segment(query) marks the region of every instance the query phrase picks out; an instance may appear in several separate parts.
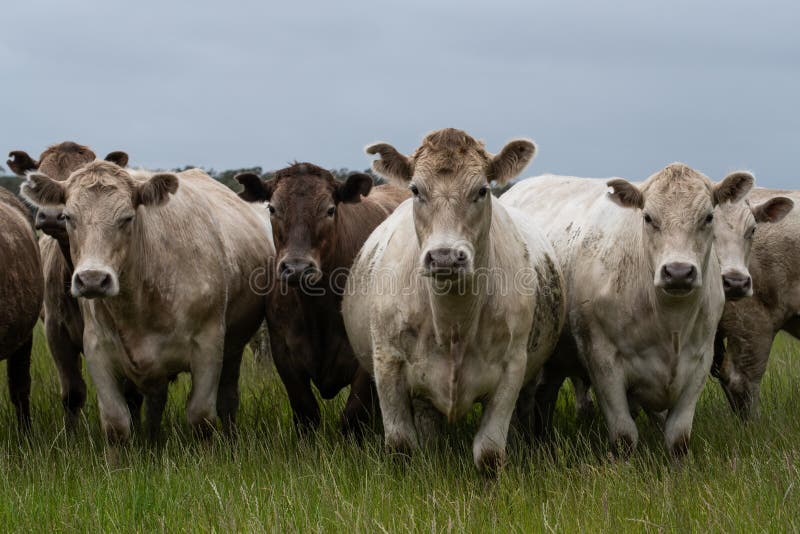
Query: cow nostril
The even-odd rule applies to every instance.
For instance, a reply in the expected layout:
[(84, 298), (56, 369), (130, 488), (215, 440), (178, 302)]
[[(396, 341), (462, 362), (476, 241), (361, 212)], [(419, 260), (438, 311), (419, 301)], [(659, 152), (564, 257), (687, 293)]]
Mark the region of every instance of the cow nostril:
[(466, 262), (467, 258), (467, 253), (463, 250), (460, 249), (456, 251), (456, 259), (459, 263), (463, 263)]
[(107, 290), (111, 288), (112, 284), (112, 279), (111, 277), (107, 272), (102, 278), (98, 284), (99, 288), (103, 290)]

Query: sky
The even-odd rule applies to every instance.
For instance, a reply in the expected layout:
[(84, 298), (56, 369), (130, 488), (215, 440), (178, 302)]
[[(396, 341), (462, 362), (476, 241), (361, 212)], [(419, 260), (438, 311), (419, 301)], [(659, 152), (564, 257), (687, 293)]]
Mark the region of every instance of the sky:
[(310, 161), (329, 168), (365, 169), (371, 161), (362, 149), (375, 140), (387, 141), (410, 154), (427, 132), (444, 127), (463, 128), (497, 153), (510, 138), (534, 138), (539, 150), (525, 175), (549, 173), (642, 180), (672, 161), (682, 161), (717, 180), (736, 168), (752, 170), (761, 186), (799, 188), (800, 171), (796, 170), (800, 131), (800, 3), (792, 0), (732, 0), (512, 1), (472, 2), (467, 0), (220, 2), (29, 0), (4, 4), (0, 44), (0, 152), (23, 148), (36, 157), (49, 144), (68, 139), (90, 145), (100, 155), (119, 148), (128, 152), (133, 166), (172, 168), (191, 164), (219, 170), (255, 166), (273, 171), (292, 161)]

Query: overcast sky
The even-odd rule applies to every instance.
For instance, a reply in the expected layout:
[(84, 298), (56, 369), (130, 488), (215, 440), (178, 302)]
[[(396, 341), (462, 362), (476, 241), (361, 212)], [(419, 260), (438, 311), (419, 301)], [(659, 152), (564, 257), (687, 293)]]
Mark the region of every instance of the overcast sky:
[(737, 168), (754, 170), (760, 185), (798, 188), (800, 131), (800, 5), (796, 0), (776, 1), (619, 0), (612, 2), (579, 1), (376, 1), (188, 2), (44, 1), (24, 0), (4, 4), (0, 33), (1, 105), (0, 150), (25, 149), (35, 156), (48, 144), (68, 139), (91, 145), (99, 155), (115, 149), (126, 149), (135, 165), (160, 169), (191, 164), (220, 169), (258, 165), (274, 170), (293, 160), (306, 160), (328, 167), (366, 168), (370, 163), (362, 148), (371, 141), (385, 140), (409, 154), (427, 131), (449, 126), (465, 129), (496, 152), (512, 137), (533, 137), (540, 149), (526, 175), (548, 172), (601, 177), (614, 175), (640, 180), (672, 161), (682, 161), (717, 179)]

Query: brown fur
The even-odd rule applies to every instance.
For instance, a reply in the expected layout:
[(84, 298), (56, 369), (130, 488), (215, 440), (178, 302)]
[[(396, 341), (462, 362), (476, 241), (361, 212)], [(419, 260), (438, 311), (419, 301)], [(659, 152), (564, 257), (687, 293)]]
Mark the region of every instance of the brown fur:
[[(372, 230), (386, 218), (402, 200), (410, 196), (406, 190), (387, 185), (372, 188), (372, 179), (362, 174), (354, 174), (344, 183), (337, 182), (330, 172), (310, 163), (297, 163), (276, 173), (272, 180), (256, 183), (251, 176), (239, 178), (246, 188), (243, 197), (259, 201), (268, 199), (275, 212), (272, 221), (278, 263), (287, 257), (304, 257), (314, 261), (323, 278), (315, 285), (324, 291), (313, 295), (301, 288), (289, 287), (285, 291), (277, 290), (268, 296), (267, 318), (274, 361), (288, 393), (298, 428), (319, 424), (320, 412), (311, 387), (312, 382), (324, 398), (330, 399), (346, 386), (351, 385), (350, 395), (341, 420), (343, 431), (358, 433), (373, 409), (374, 387), (367, 374), (357, 364), (345, 332), (340, 311), (341, 293), (346, 279), (331, 279), (331, 275), (342, 274), (349, 269), (356, 254)], [(327, 212), (331, 206), (336, 210), (332, 219)], [(340, 291), (332, 291), (332, 285)]]

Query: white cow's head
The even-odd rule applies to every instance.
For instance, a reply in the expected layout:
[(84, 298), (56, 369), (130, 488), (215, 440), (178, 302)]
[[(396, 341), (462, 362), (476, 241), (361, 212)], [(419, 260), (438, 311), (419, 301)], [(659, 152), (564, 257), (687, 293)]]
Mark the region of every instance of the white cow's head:
[(670, 165), (650, 177), (639, 187), (621, 179), (608, 181), (610, 199), (622, 207), (641, 210), (643, 227), (642, 236), (646, 257), (653, 275), (654, 285), (665, 293), (672, 296), (687, 296), (703, 285), (703, 280), (714, 240), (714, 208), (722, 202), (738, 202), (752, 188), (754, 181), (752, 174), (744, 172), (733, 173), (717, 184), (713, 184), (708, 178), (685, 165), (676, 163)]
[(467, 276), (474, 272), (476, 258), (484, 254), (492, 216), (491, 180), (503, 184), (518, 175), (533, 158), (535, 151), (535, 144), (527, 139), (510, 141), (496, 156), (487, 152), (482, 143), (460, 130), (448, 128), (432, 132), (424, 138), (420, 147), (409, 157), (401, 154), (389, 144), (380, 143), (369, 146), (366, 150), (370, 154), (379, 154), (381, 158), (373, 162), (373, 169), (382, 176), (410, 187), (414, 198), (413, 218), (421, 254), (418, 265), (424, 275), (440, 278)]
[(71, 290), (74, 297), (95, 298), (115, 296), (119, 291), (119, 273), (128, 255), (139, 208), (145, 209), (167, 203), (170, 195), (178, 190), (178, 179), (174, 174), (164, 173), (154, 175), (145, 181), (136, 180), (126, 171), (113, 163), (102, 161), (95, 161), (73, 173), (65, 182), (60, 182), (40, 173), (29, 174), (21, 189), (21, 194), (36, 206), (62, 207), (70, 245), (70, 251), (75, 269), (72, 280)]

